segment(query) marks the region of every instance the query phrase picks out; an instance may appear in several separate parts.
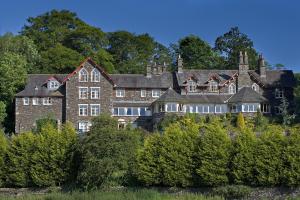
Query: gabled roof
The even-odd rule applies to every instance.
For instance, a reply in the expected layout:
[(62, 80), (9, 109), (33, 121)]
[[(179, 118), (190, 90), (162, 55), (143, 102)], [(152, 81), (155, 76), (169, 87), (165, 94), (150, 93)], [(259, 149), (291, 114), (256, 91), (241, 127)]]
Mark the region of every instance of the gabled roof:
[(145, 75), (141, 74), (112, 74), (110, 75), (116, 86), (116, 87), (129, 88), (162, 88), (167, 89), (165, 88), (173, 87), (173, 82), (172, 73), (168, 72), (163, 72), (162, 74), (158, 75), (151, 75), (151, 77), (146, 77)]
[(163, 95), (158, 98), (155, 102), (185, 102), (185, 97), (179, 94), (174, 90), (171, 88), (169, 88)]
[(243, 87), (242, 89), (238, 91), (238, 92), (228, 99), (228, 102), (231, 103), (257, 103), (269, 101), (267, 99), (260, 94), (253, 90), (252, 88), (248, 87)]
[(264, 85), (268, 87), (279, 87), (277, 86), (284, 87), (295, 87), (296, 85), (296, 80), (295, 78), (292, 70), (266, 70), (266, 79), (261, 79), (259, 74), (255, 71), (250, 71), (249, 74), (259, 83)]
[[(48, 90), (47, 85), (47, 81), (54, 75), (48, 74), (29, 74), (27, 80), (24, 90), (23, 90), (15, 95), (17, 97), (59, 97), (64, 96), (62, 92), (59, 90)], [(57, 80), (63, 80), (66, 76), (66, 74), (57, 74), (55, 76)]]
[(109, 74), (105, 72), (105, 70), (93, 61), (92, 58), (89, 57), (87, 58), (82, 62), (80, 64), (74, 71), (67, 75), (63, 81), (64, 84), (67, 81), (77, 73), (83, 68), (85, 63), (88, 62), (99, 70), (102, 75), (110, 82), (114, 85), (115, 85), (114, 81), (111, 78)]

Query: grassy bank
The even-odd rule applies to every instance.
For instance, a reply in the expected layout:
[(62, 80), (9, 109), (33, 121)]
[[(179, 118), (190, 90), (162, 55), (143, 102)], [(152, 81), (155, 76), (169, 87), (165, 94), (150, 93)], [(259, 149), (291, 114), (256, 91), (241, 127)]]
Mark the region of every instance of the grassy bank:
[(221, 200), (224, 198), (216, 197), (206, 197), (201, 195), (186, 193), (173, 194), (163, 193), (156, 191), (152, 190), (142, 189), (143, 190), (129, 191), (111, 191), (107, 192), (103, 191), (81, 192), (63, 193), (57, 193), (43, 194), (45, 195), (39, 194), (33, 194), (21, 196), (0, 196), (0, 200), (13, 200), (17, 199), (24, 200), (83, 200), (81, 199), (88, 200)]

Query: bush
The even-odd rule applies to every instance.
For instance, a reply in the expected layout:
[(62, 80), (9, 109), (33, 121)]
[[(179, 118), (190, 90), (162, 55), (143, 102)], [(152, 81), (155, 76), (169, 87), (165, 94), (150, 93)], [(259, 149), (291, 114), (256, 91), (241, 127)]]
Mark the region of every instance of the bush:
[(63, 126), (61, 131), (55, 128), (52, 124), (48, 123), (49, 124), (45, 124), (41, 127), (41, 131), (36, 137), (35, 150), (32, 155), (30, 174), (34, 185), (39, 186), (49, 186), (60, 185), (66, 181), (70, 175), (71, 170), (72, 152), (73, 148), (76, 143), (77, 139), (77, 135), (75, 130), (72, 124), (67, 123)]
[(237, 128), (239, 128), (241, 130), (245, 129), (245, 121), (244, 117), (242, 113), (239, 113), (237, 117), (237, 121), (236, 124)]
[(229, 186), (224, 186), (213, 188), (213, 194), (216, 195), (224, 197), (226, 199), (243, 199), (249, 197), (250, 193), (251, 195), (252, 190), (250, 187), (241, 185), (227, 185)]
[(283, 155), (284, 145), (285, 139), (283, 135), (283, 131), (280, 126), (269, 126), (268, 130), (261, 135), (258, 140), (254, 155), (255, 159), (254, 173), (255, 177), (255, 181), (257, 185), (264, 186), (272, 186), (281, 184), (281, 179), (283, 167)]
[(212, 186), (223, 185), (228, 183), (228, 177), (229, 167), (228, 169), (231, 147), (231, 141), (225, 129), (220, 124), (219, 120), (214, 119), (211, 123), (202, 127), (203, 134), (202, 135), (196, 151), (196, 158), (197, 156), (196, 165), (196, 172), (200, 180), (200, 184), (207, 186)]
[(257, 144), (256, 141), (256, 137), (254, 133), (250, 129), (246, 129), (244, 130), (239, 132), (234, 141), (233, 142), (233, 151), (231, 165), (231, 176), (235, 184), (252, 184), (253, 182), (253, 170), (255, 163), (254, 157), (255, 149)]
[(78, 181), (81, 186), (86, 189), (94, 189), (107, 186), (124, 184), (130, 163), (135, 157), (140, 137), (129, 130), (118, 130), (116, 120), (107, 115), (101, 115), (93, 120), (93, 125), (90, 132), (86, 135), (84, 137), (81, 143), (81, 164), (79, 170)]
[(0, 187), (4, 185), (5, 168), (5, 156), (7, 152), (8, 148), (8, 142), (6, 137), (3, 131), (1, 129), (0, 132)]
[(34, 154), (35, 148), (36, 138), (34, 134), (29, 132), (30, 133), (24, 133), (12, 136), (11, 140), (10, 145), (7, 152), (6, 169), (6, 183), (8, 186), (19, 187), (25, 187), (32, 186), (32, 180), (30, 175), (31, 161), (33, 152)]

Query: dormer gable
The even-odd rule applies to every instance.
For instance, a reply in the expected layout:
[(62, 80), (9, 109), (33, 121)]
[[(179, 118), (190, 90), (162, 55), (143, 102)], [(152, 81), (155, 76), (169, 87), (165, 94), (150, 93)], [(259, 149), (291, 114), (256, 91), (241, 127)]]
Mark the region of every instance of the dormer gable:
[(58, 80), (53, 76), (52, 76), (48, 78), (46, 83), (47, 85), (48, 90), (57, 90), (61, 85), (60, 81)]

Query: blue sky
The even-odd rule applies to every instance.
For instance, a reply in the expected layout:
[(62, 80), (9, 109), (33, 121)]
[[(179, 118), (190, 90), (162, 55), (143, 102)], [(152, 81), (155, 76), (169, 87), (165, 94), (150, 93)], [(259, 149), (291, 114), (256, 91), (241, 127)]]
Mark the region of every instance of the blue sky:
[(7, 32), (11, 32), (15, 33), (19, 32), (29, 16), (36, 16), (52, 9), (67, 9), (77, 13), (79, 17), (89, 24), (96, 26), (107, 32), (119, 30), (126, 30), (137, 33), (148, 33), (158, 41), (166, 45), (174, 43), (179, 39), (190, 34), (195, 34), (213, 45), (216, 38), (229, 30), (232, 26), (238, 26), (242, 32), (246, 33), (254, 42), (255, 47), (271, 64), (282, 63), (288, 68), (300, 72), (300, 0), (253, 0), (249, 1), (233, 0), (151, 0), (111, 0), (107, 1), (85, 0), (9, 0), (1, 0), (0, 23), (0, 34)]

